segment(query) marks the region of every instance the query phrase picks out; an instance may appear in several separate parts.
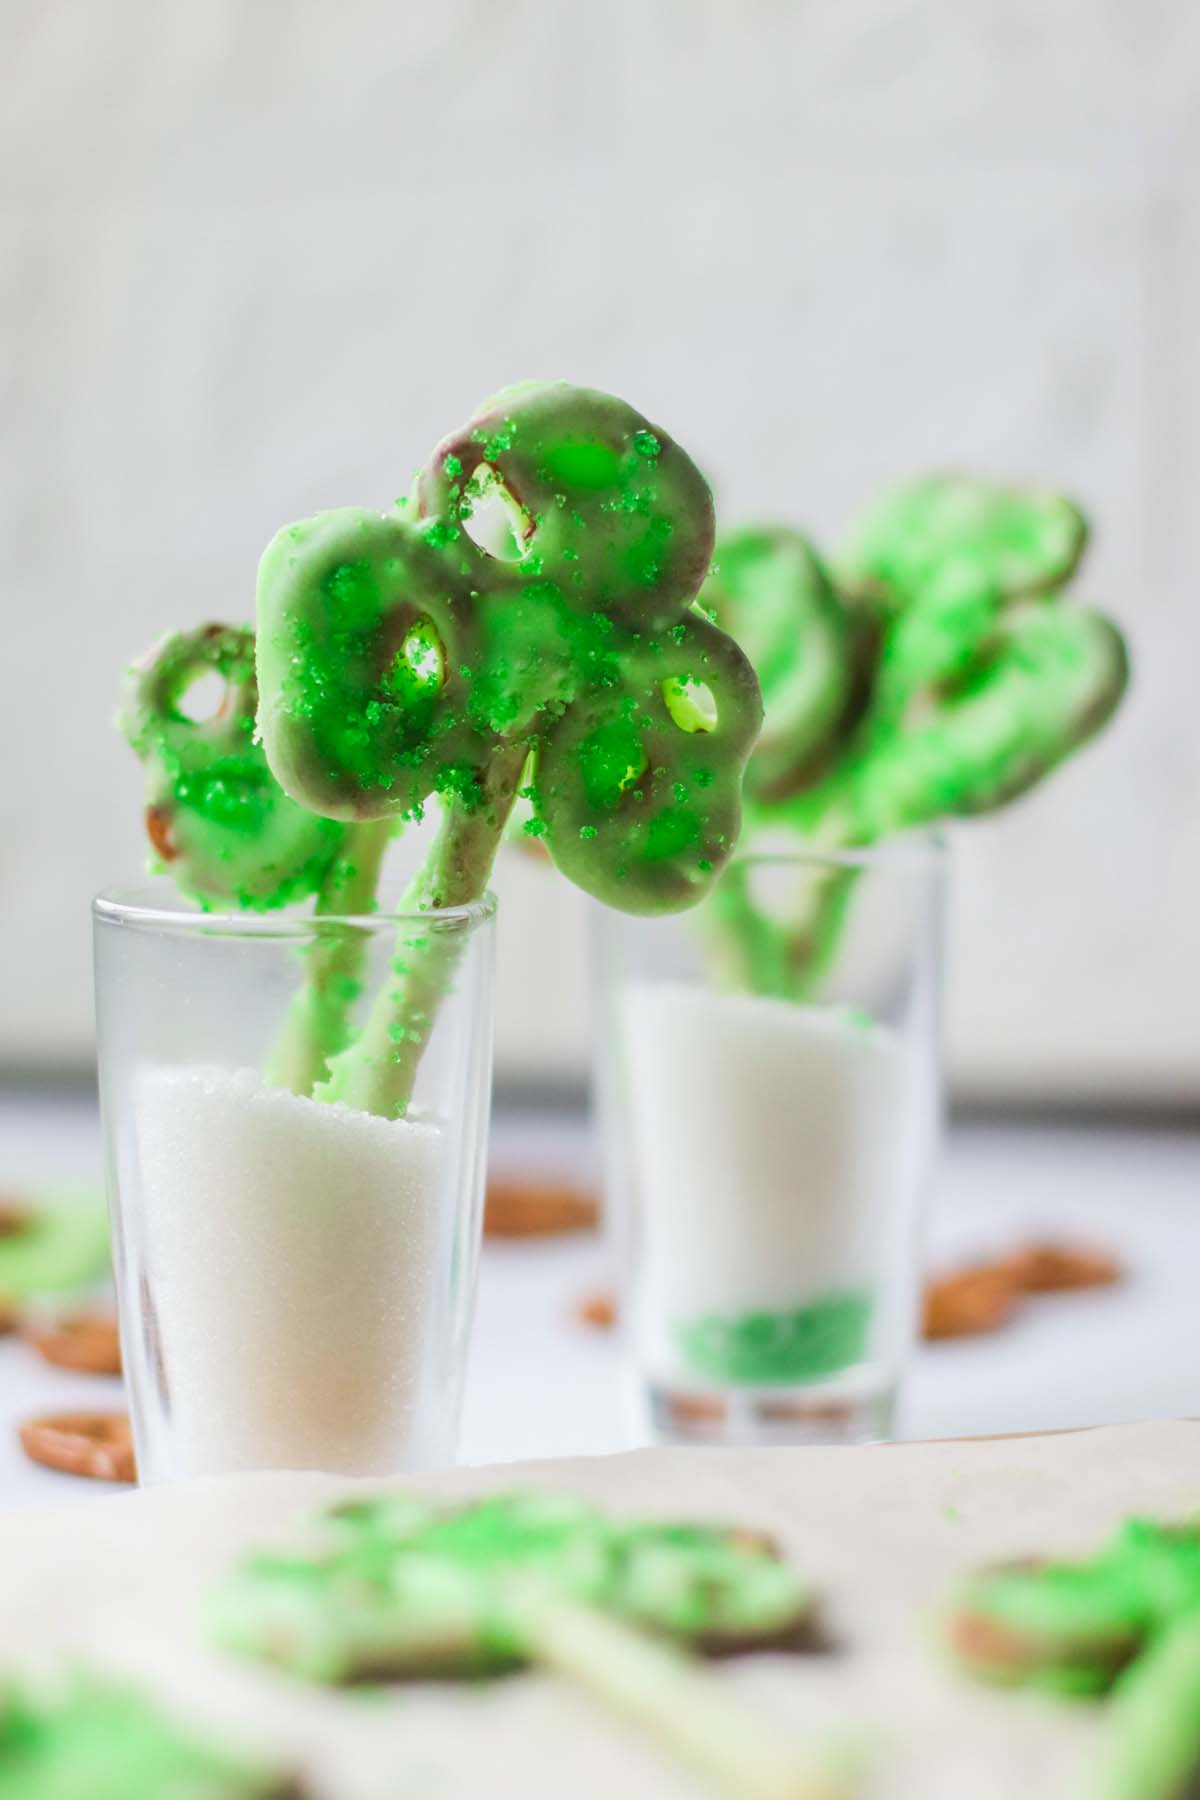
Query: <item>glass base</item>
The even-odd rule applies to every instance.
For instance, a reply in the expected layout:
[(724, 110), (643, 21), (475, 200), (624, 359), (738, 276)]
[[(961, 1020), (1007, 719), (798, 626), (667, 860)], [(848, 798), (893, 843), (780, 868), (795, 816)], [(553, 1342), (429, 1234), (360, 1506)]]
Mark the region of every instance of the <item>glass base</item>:
[(649, 1382), (644, 1391), (650, 1434), (661, 1445), (701, 1445), (730, 1447), (851, 1445), (888, 1440), (892, 1435), (898, 1389), (894, 1379), (866, 1387), (860, 1382), (789, 1388), (721, 1388)]

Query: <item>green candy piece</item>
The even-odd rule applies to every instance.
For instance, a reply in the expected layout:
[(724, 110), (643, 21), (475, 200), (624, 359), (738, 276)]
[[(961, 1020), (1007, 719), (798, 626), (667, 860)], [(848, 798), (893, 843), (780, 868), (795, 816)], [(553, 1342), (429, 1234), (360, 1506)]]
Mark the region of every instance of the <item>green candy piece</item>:
[(862, 844), (948, 816), (964, 816), (996, 810), (1032, 787), (1098, 731), (1115, 712), (1128, 682), (1128, 660), (1123, 640), (1115, 625), (1097, 613), (1042, 603), (1002, 619), (970, 670), (931, 704), (925, 721), (893, 732), (851, 757), (824, 787), (797, 799), (790, 816), (794, 822), (823, 839)]
[(151, 1704), (135, 1694), (79, 1680), (68, 1695), (56, 1702), (37, 1700), (15, 1688), (0, 1693), (0, 1800), (300, 1800), (299, 1786), (214, 1747), (198, 1734), (186, 1734)]
[(809, 1624), (809, 1593), (762, 1538), (706, 1526), (611, 1521), (585, 1501), (558, 1494), (513, 1494), (446, 1510), (391, 1496), (336, 1508), (319, 1524), (312, 1556), (258, 1556), (247, 1561), (217, 1596), (211, 1619), (220, 1643), (309, 1679), (338, 1683), (371, 1677), (471, 1676), (519, 1665), (536, 1653), (523, 1634), (528, 1586), (711, 1652), (791, 1640)]
[(689, 456), (660, 428), (615, 396), (559, 382), (528, 382), (511, 386), (482, 404), (462, 428), (444, 439), (417, 480), (417, 500), (423, 515), (452, 525), (469, 516), (483, 478), (502, 489), (515, 518), (516, 568), (557, 584), (571, 605), (584, 612), (596, 611), (636, 629), (659, 630), (684, 614), (709, 569), (715, 530), (711, 492)]
[(737, 641), (752, 662), (762, 690), (764, 724), (749, 766), (748, 781), (755, 793), (768, 793), (799, 778), (829, 744), (845, 714), (854, 679), (854, 636), (849, 608), (835, 589), (812, 544), (799, 533), (782, 527), (746, 528), (723, 537), (717, 547), (716, 564), (699, 597), (718, 625)]
[(658, 913), (682, 909), (701, 897), (732, 853), (740, 831), (740, 779), (762, 718), (758, 688), (749, 663), (730, 639), (698, 615), (690, 615), (661, 639), (637, 640), (619, 648), (616, 675), (586, 689), (556, 722), (545, 728), (534, 757), (532, 791), (535, 818), (544, 828), (543, 841), (560, 872), (605, 903), (628, 913)]
[(104, 1279), (110, 1268), (109, 1223), (102, 1201), (93, 1202), (64, 1203), (32, 1208), (17, 1226), (0, 1235), (0, 1298), (18, 1303), (42, 1294), (66, 1293)]
[[(166, 637), (128, 673), (117, 724), (146, 768), (146, 827), (160, 870), (167, 869), (183, 893), (205, 907), (233, 904), (262, 911), (283, 906), (318, 891), (340, 849), (342, 828), (303, 809), (283, 792), (254, 736), (257, 695), (254, 673), (254, 638), (250, 630), (212, 624)], [(224, 703), (209, 719), (193, 720), (181, 709), (187, 690), (199, 677), (212, 671), (225, 682)]]

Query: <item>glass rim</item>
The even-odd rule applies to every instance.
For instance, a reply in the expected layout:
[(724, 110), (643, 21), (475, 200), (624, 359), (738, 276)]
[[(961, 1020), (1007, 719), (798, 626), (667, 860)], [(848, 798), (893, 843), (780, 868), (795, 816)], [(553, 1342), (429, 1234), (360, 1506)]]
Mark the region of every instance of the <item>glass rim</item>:
[(866, 869), (907, 863), (935, 868), (943, 867), (948, 859), (949, 841), (944, 829), (935, 828), (898, 834), (867, 845), (854, 847), (826, 846), (814, 843), (793, 849), (734, 852), (730, 866), (747, 867), (829, 867), (853, 869)]
[(244, 938), (310, 939), (328, 927), (375, 931), (411, 925), (438, 930), (483, 924), (496, 917), (497, 897), (489, 888), (480, 899), (450, 907), (425, 909), (383, 909), (367, 914), (299, 913), (285, 909), (222, 911), (207, 911), (180, 896), (177, 908), (163, 903), (167, 895), (154, 883), (111, 885), (94, 895), (90, 908), (95, 921), (150, 932), (189, 934), (193, 933)]

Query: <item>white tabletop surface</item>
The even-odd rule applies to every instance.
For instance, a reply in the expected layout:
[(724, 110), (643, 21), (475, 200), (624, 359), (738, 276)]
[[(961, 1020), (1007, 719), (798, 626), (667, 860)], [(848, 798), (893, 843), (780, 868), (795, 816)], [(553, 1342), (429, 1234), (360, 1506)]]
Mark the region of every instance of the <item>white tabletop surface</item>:
[[(983, 1339), (922, 1347), (915, 1358), (902, 1405), (900, 1435), (917, 1438), (996, 1433), (1200, 1414), (1200, 1311), (1195, 1280), (1200, 1264), (1200, 1135), (965, 1125), (951, 1132), (943, 1160), (931, 1227), (930, 1260), (934, 1266), (1055, 1232), (1112, 1248), (1128, 1265), (1129, 1277), (1121, 1288), (1032, 1302), (1012, 1325)], [(475, 1462), (616, 1451), (638, 1442), (617, 1338), (576, 1324), (571, 1313), (578, 1295), (606, 1282), (605, 1248), (597, 1238), (586, 1236), (547, 1241), (491, 1243), (485, 1248), (464, 1420), (463, 1458)], [(83, 1500), (105, 1488), (38, 1469), (26, 1462), (15, 1440), (15, 1421), (37, 1411), (120, 1405), (119, 1382), (68, 1375), (43, 1365), (17, 1339), (0, 1340), (0, 1508), (42, 1500)], [(0, 1188), (99, 1178), (99, 1135), (95, 1112), (83, 1102), (0, 1097)], [(496, 1118), (492, 1165), (501, 1173), (547, 1172), (590, 1180), (593, 1165), (587, 1128), (573, 1115), (521, 1113)]]

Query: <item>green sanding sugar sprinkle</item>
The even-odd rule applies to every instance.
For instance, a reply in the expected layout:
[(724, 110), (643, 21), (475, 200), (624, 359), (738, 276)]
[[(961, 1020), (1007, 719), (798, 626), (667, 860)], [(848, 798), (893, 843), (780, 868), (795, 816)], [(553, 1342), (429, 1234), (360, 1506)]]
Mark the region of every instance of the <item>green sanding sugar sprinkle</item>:
[(708, 1379), (740, 1385), (770, 1385), (807, 1382), (841, 1371), (860, 1360), (865, 1350), (871, 1311), (870, 1296), (862, 1291), (833, 1292), (789, 1313), (747, 1312), (728, 1319), (712, 1313), (677, 1326), (674, 1335), (680, 1353), (691, 1367)]
[(584, 825), (579, 828), (579, 835), (582, 840), (589, 841), (595, 838), (598, 834), (597, 826), (592, 825)]
[(444, 460), (443, 465), (444, 472), (453, 479), (459, 477), (463, 471), (463, 465), (460, 458), (453, 454), (449, 454)]
[(632, 440), (635, 451), (642, 457), (651, 458), (657, 457), (661, 451), (661, 445), (657, 437), (649, 430), (642, 429), (635, 432)]

